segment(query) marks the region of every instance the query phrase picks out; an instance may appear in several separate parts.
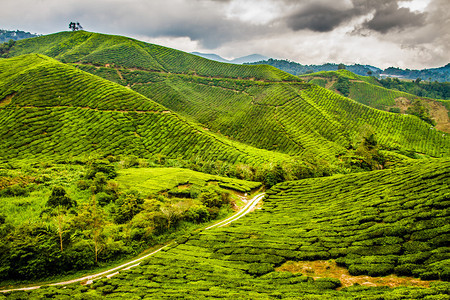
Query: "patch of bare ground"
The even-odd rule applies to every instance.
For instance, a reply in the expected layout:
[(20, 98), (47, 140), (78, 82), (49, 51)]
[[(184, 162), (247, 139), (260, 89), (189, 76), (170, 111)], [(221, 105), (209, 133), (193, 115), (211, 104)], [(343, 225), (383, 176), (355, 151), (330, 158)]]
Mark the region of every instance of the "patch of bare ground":
[[(437, 101), (430, 99), (422, 99), (421, 100), (426, 108), (427, 108), (432, 119), (436, 121), (436, 125), (435, 128), (445, 132), (450, 133), (450, 120), (449, 116), (448, 111), (445, 106), (441, 103)], [(394, 107), (400, 108), (401, 113), (406, 113), (406, 110), (413, 104), (410, 100), (403, 97), (395, 98), (395, 103)]]
[(2, 107), (8, 105), (12, 100), (12, 99), (16, 94), (17, 93), (13, 93), (8, 95), (7, 96), (0, 100), (0, 107)]
[(411, 101), (408, 99), (403, 97), (399, 97), (394, 99), (395, 103), (394, 107), (400, 108), (401, 113), (405, 113), (407, 109), (411, 106)]
[(425, 106), (429, 109), (429, 112), (432, 118), (432, 119), (436, 121), (436, 125), (435, 128), (442, 131), (449, 133), (450, 133), (450, 119), (448, 114), (448, 110), (447, 110), (442, 103), (428, 99), (424, 99)]
[(307, 276), (313, 277), (314, 279), (326, 277), (331, 278), (336, 278), (340, 280), (342, 285), (341, 288), (351, 286), (355, 284), (366, 286), (383, 286), (394, 287), (405, 286), (428, 287), (432, 281), (425, 281), (417, 278), (411, 277), (392, 275), (381, 277), (373, 277), (365, 275), (351, 276), (346, 268), (338, 266), (334, 260), (319, 260), (317, 261), (298, 261), (300, 262), (288, 261), (276, 269), (276, 271), (285, 271), (295, 273), (301, 273)]
[(193, 185), (189, 183), (188, 184), (178, 185), (177, 188), (179, 190), (184, 190), (188, 189)]

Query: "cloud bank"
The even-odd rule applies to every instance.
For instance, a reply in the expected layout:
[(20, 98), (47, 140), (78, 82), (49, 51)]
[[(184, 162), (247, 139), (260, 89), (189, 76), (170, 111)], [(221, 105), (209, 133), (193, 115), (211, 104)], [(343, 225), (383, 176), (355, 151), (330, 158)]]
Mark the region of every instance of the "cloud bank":
[(66, 30), (70, 21), (78, 21), (89, 31), (125, 35), (187, 51), (213, 52), (229, 58), (258, 53), (277, 58), (286, 58), (305, 64), (316, 64), (328, 62), (335, 62), (371, 64), (381, 67), (393, 66), (413, 68), (436, 67), (448, 63), (450, 59), (447, 48), (450, 43), (450, 1), (445, 0), (239, 0), (80, 0), (73, 2), (55, 0), (5, 0), (0, 11), (0, 29), (17, 29), (46, 34)]

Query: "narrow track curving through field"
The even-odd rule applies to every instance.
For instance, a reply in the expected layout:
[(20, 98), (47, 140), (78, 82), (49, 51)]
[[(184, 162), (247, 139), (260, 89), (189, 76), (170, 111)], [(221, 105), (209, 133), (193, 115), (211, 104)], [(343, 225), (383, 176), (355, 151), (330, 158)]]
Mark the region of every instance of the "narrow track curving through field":
[[(27, 287), (11, 289), (0, 290), (0, 293), (4, 293), (14, 291), (22, 291), (38, 289), (42, 286), (51, 286), (66, 285), (79, 282), (83, 282), (86, 284), (91, 284), (93, 281), (104, 277), (109, 278), (113, 276), (118, 274), (122, 270), (127, 270), (139, 265), (141, 261), (157, 253), (165, 248), (171, 246), (176, 242), (172, 242), (164, 246), (163, 246), (152, 252), (143, 256), (121, 265), (96, 274), (90, 275), (75, 279), (66, 281), (53, 283)], [(222, 227), (227, 225), (241, 218), (253, 210), (254, 208), (265, 195), (265, 193), (260, 193), (252, 198), (243, 208), (236, 213), (230, 217), (204, 229), (207, 230), (212, 229), (218, 227)]]

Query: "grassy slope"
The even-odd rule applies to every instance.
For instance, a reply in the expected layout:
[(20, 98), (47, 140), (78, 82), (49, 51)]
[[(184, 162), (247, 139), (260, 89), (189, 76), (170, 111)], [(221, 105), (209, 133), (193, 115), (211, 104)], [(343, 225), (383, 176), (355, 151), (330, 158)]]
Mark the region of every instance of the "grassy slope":
[[(43, 53), (65, 62), (76, 63), (84, 70), (129, 87), (184, 116), (205, 125), (212, 130), (253, 146), (294, 155), (312, 156), (332, 161), (345, 152), (347, 148), (356, 146), (362, 140), (361, 131), (374, 131), (381, 145), (386, 149), (398, 149), (422, 153), (432, 156), (448, 156), (450, 147), (450, 139), (430, 129), (426, 124), (414, 117), (394, 115), (373, 110), (313, 86), (297, 82), (293, 76), (268, 66), (243, 66), (218, 63), (172, 49), (145, 43), (122, 37), (83, 32), (63, 32), (18, 43), (11, 51), (10, 56), (33, 52)], [(291, 82), (278, 82), (284, 79)], [(349, 72), (348, 76), (356, 76)]]
[(176, 189), (180, 186), (187, 186), (199, 189), (208, 185), (208, 183), (216, 182), (221, 187), (234, 189), (243, 192), (249, 192), (253, 189), (260, 187), (261, 183), (257, 182), (253, 182), (230, 178), (207, 174), (186, 169), (178, 168), (131, 168), (119, 171), (117, 180), (120, 185), (126, 188), (138, 189), (143, 195), (147, 194), (168, 191), (172, 189)]
[(282, 159), (283, 155), (256, 149), (215, 136), (192, 125), (153, 101), (135, 92), (116, 84), (76, 69), (45, 56), (33, 54), (4, 60), (0, 60), (0, 98), (3, 104), (0, 108), (0, 129), (2, 140), (0, 147), (0, 155), (2, 159), (70, 156), (98, 154), (130, 154), (145, 157), (158, 153), (174, 157), (180, 156), (186, 158), (199, 157), (208, 160), (220, 159), (232, 162), (246, 162), (256, 164), (264, 161)]
[(357, 286), (335, 291), (336, 281), (328, 279), (313, 279), (302, 275), (283, 272), (274, 272), (274, 268), (289, 260), (337, 259), (338, 263), (348, 266), (352, 274), (368, 274), (376, 276), (392, 273), (413, 275), (428, 279), (449, 279), (450, 271), (447, 245), (449, 226), (448, 202), (450, 190), (450, 161), (427, 161), (411, 167), (283, 183), (274, 187), (265, 200), (262, 210), (254, 212), (227, 227), (195, 233), (186, 239), (179, 240), (178, 245), (156, 255), (140, 266), (109, 279), (99, 281), (90, 289), (73, 286), (63, 289), (52, 288), (30, 292), (33, 296), (62, 293), (74, 294), (84, 293), (93, 297), (128, 297), (134, 296), (161, 297), (240, 297), (253, 298), (325, 297), (339, 299), (355, 298), (374, 299), (421, 299), (428, 295), (445, 294), (449, 283), (433, 286), (429, 289), (417, 288), (372, 288)]

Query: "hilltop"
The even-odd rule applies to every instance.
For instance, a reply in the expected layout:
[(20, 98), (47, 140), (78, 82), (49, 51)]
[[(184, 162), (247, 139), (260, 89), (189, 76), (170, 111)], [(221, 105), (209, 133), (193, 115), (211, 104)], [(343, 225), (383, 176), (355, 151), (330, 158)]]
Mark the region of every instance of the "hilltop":
[(269, 66), (248, 66), (218, 63), (201, 57), (158, 45), (151, 44), (120, 36), (114, 36), (82, 31), (62, 32), (48, 35), (25, 41), (18, 41), (9, 53), (9, 57), (32, 53), (40, 53), (56, 59), (64, 63), (73, 63), (92, 64), (98, 66), (117, 66), (132, 69), (183, 74), (188, 74), (211, 77), (239, 78), (253, 78), (259, 80), (265, 80), (280, 81), (284, 80), (297, 81), (296, 77)]

